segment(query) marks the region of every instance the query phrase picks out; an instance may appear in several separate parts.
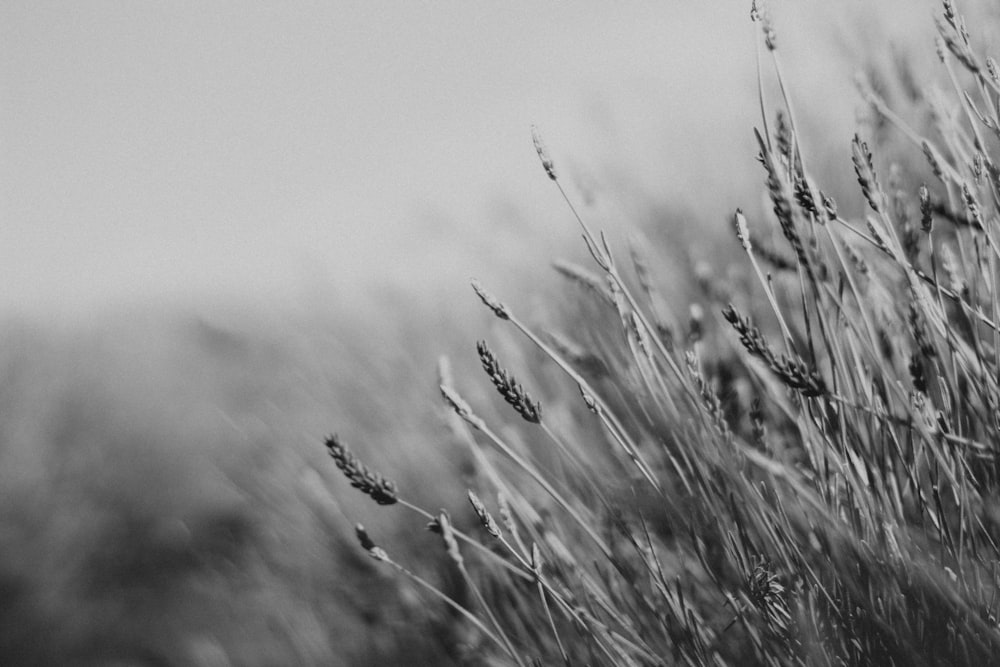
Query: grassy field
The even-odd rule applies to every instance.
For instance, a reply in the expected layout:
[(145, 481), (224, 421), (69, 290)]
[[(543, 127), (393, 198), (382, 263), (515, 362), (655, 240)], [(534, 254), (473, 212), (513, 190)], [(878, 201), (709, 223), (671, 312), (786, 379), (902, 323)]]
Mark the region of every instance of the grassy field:
[[(996, 17), (980, 6), (969, 23), (950, 1), (937, 8), (936, 73), (926, 75), (908, 58), (859, 64), (858, 88), (864, 107), (848, 158), (854, 173), (850, 189), (833, 177), (796, 127), (801, 101), (783, 78), (782, 40), (765, 9), (754, 7), (761, 75), (756, 149), (767, 205), (733, 212), (730, 231), (741, 258), (688, 264), (689, 280), (678, 255), (661, 254), (642, 242), (620, 247), (587, 222), (587, 212), (565, 186), (558, 160), (533, 136), (544, 173), (579, 225), (591, 262), (555, 266), (573, 284), (541, 324), (521, 315), (522, 293), (495, 294), (476, 281), (471, 289), (498, 321), (475, 346), (484, 375), (456, 375), (442, 362), (440, 391), (453, 435), (473, 456), (467, 506), (422, 510), (406, 484), (389, 480), (353, 456), (347, 439), (331, 435), (325, 446), (351, 484), (382, 505), (401, 505), (441, 538), (441, 562), (457, 579), (445, 590), (426, 582), (372, 530), (357, 526), (359, 544), (386, 570), (417, 586), (469, 632), (453, 653), (456, 659), (488, 664), (674, 664), (851, 665), (990, 664), (1000, 645), (997, 592), (1000, 395), (1000, 298), (997, 294), (1000, 71), (976, 31)], [(462, 397), (476, 385), (493, 385), (500, 397)], [(660, 288), (666, 278), (675, 282), (669, 298)]]
[[(791, 17), (805, 10), (779, 4), (746, 12), (748, 79), (731, 97), (752, 111), (750, 126), (720, 128), (704, 151), (724, 150), (722, 137), (746, 137), (722, 155), (672, 155), (667, 175), (645, 154), (630, 164), (628, 141), (604, 170), (548, 147), (542, 130), (523, 137), (542, 165), (535, 173), (582, 242), (535, 266), (541, 243), (516, 256), (518, 228), (472, 231), (486, 276), (463, 289), (464, 300), (371, 291), (288, 303), (147, 305), (98, 313), (88, 325), (6, 324), (0, 373), (0, 663), (14, 665), (883, 665), (992, 664), (1000, 644), (998, 617), (1000, 382), (998, 267), (1000, 256), (1000, 71), (988, 55), (1000, 29), (999, 13), (985, 2), (904, 4), (838, 38), (858, 72), (857, 90), (846, 94)], [(896, 42), (879, 31), (896, 25), (920, 37)], [(815, 5), (815, 22), (840, 12)], [(490, 248), (506, 256), (489, 265)]]

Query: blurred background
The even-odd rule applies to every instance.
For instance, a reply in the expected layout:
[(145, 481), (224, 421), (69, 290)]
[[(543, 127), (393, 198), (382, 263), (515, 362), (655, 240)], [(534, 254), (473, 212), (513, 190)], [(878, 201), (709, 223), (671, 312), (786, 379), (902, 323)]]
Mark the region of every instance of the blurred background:
[[(321, 447), (326, 433), (339, 431), (372, 466), (397, 479), (405, 496), (433, 508), (463, 506), (463, 469), (442, 433), (434, 367), (439, 354), (453, 355), (457, 372), (474, 367), (473, 342), (491, 329), (467, 282), (474, 275), (513, 306), (538, 317), (553, 309), (549, 264), (554, 257), (586, 258), (575, 223), (535, 156), (529, 128), (538, 125), (571, 196), (619, 250), (639, 230), (679, 258), (709, 256), (734, 245), (726, 222), (736, 206), (759, 210), (761, 191), (752, 130), (759, 123), (754, 31), (747, 2), (404, 3), (54, 2), (0, 2), (0, 477), (0, 660), (3, 664), (132, 665), (414, 664), (446, 664), (455, 656), (434, 643), (457, 645), (444, 626), (424, 627), (420, 600), (361, 556), (350, 531), (362, 519), (381, 543), (414, 567), (429, 559), (422, 520), (378, 508), (346, 486)], [(776, 2), (770, 8), (790, 86), (816, 172), (850, 182), (849, 146), (859, 102), (851, 81), (866, 59), (933, 61), (933, 2)], [(665, 281), (687, 268), (686, 261), (655, 266)], [(483, 384), (459, 373), (459, 386)]]
[[(566, 178), (611, 223), (635, 213), (636, 198), (698, 210), (700, 221), (712, 221), (740, 203), (754, 178), (752, 128), (757, 122), (753, 34), (747, 2), (507, 3), (502, 4), (373, 2), (302, 3), (168, 2), (41, 2), (0, 4), (0, 281), (2, 310), (54, 318), (83, 314), (107, 303), (200, 295), (287, 299), (323, 287), (353, 301), (370, 286), (393, 286), (432, 301), (466, 295), (465, 280), (472, 272), (492, 281), (506, 278), (498, 268), (530, 266), (575, 235), (566, 210), (538, 169), (529, 128), (538, 125)], [(865, 3), (773, 2), (771, 7), (804, 117), (829, 129), (820, 136), (846, 145), (857, 101), (850, 82), (866, 32), (903, 36), (912, 44), (930, 38), (932, 2), (881, 2), (876, 12)]]

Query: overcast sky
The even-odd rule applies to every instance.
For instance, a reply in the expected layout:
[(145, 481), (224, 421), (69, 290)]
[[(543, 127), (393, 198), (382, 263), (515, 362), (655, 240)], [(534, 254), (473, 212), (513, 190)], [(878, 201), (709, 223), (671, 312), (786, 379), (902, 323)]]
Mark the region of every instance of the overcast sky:
[[(403, 2), (48, 2), (0, 3), (0, 312), (73, 313), (116, 300), (187, 291), (274, 295), (316, 280), (348, 293), (376, 281), (424, 291), (459, 282), (475, 271), (490, 273), (490, 259), (546, 251), (575, 230), (538, 165), (530, 142), (530, 125), (539, 124), (551, 148), (580, 189), (603, 196), (609, 218), (633, 186), (663, 200), (682, 195), (706, 199), (712, 215), (734, 204), (725, 185), (753, 164), (750, 128), (756, 121), (752, 31), (746, 2)], [(775, 9), (794, 76), (807, 92), (828, 75), (827, 90), (844, 91), (850, 73), (827, 23), (822, 31), (779, 3)], [(811, 58), (810, 78), (795, 68)], [(823, 106), (852, 108), (830, 96)]]

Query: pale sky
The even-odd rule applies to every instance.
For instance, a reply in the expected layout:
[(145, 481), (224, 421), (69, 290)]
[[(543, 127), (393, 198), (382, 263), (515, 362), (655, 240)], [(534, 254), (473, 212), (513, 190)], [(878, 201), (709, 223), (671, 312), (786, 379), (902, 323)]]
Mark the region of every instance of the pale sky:
[[(379, 281), (423, 294), (465, 294), (469, 274), (502, 281), (507, 267), (533, 263), (546, 272), (547, 257), (577, 237), (570, 218), (538, 165), (530, 139), (531, 124), (539, 125), (559, 165), (575, 187), (597, 198), (593, 215), (613, 222), (628, 213), (632, 188), (662, 202), (675, 198), (704, 201), (706, 215), (718, 216), (739, 203), (746, 178), (755, 179), (751, 128), (757, 119), (749, 2), (413, 2), (145, 2), (8, 0), (0, 4), (0, 311), (69, 315), (114, 301), (193, 292), (272, 296), (318, 281), (345, 293)], [(791, 75), (807, 94), (827, 89), (821, 107), (841, 111), (846, 147), (851, 118), (850, 67), (836, 52), (830, 23), (804, 20), (792, 3), (776, 3), (775, 12), (789, 56)]]

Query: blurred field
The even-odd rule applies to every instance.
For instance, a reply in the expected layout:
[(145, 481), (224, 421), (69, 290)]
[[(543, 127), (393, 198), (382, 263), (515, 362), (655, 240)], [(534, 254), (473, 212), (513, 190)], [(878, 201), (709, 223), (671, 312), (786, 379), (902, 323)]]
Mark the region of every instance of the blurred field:
[[(419, 489), (433, 485), (442, 495), (457, 471), (431, 439), (429, 402), (413, 394), (423, 383), (412, 362), (379, 339), (328, 321), (205, 320), (182, 312), (125, 312), (98, 327), (59, 333), (12, 327), (5, 330), (2, 434), (0, 585), (3, 600), (0, 651), (4, 664), (144, 664), (154, 665), (391, 664), (396, 638), (420, 655), (422, 623), (401, 616), (395, 588), (384, 581), (344, 538), (359, 500), (351, 494), (337, 500), (321, 438), (334, 426)], [(392, 535), (392, 519), (388, 516), (382, 534)], [(420, 534), (411, 534), (401, 539), (419, 545)]]
[[(461, 643), (444, 612), (424, 618), (426, 604), (413, 589), (368, 561), (350, 531), (362, 514), (371, 533), (437, 578), (438, 540), (401, 511), (376, 512), (338, 476), (322, 447), (323, 436), (337, 430), (368, 461), (428, 508), (462, 506), (467, 468), (441, 420), (434, 365), (447, 352), (459, 376), (476, 366), (472, 342), (490, 328), (466, 281), (476, 274), (534, 318), (555, 315), (548, 262), (556, 256), (585, 257), (573, 222), (538, 167), (528, 128), (538, 123), (590, 216), (622, 246), (631, 226), (667, 249), (658, 270), (682, 305), (694, 262), (736, 250), (723, 223), (737, 206), (753, 207), (762, 200), (751, 128), (757, 121), (752, 29), (744, 3), (617, 7), (517, 4), (500, 9), (457, 3), (428, 9), (256, 10), (94, 2), (85, 4), (7, 3), (0, 11), (0, 278), (4, 321), (0, 369), (0, 663), (14, 665), (334, 665), (451, 664)], [(809, 150), (829, 161), (817, 170), (847, 190), (855, 108), (852, 75), (872, 50), (879, 66), (891, 56), (927, 59), (932, 3), (885, 2), (876, 9), (773, 2)], [(868, 43), (875, 33), (896, 40), (895, 52)]]

